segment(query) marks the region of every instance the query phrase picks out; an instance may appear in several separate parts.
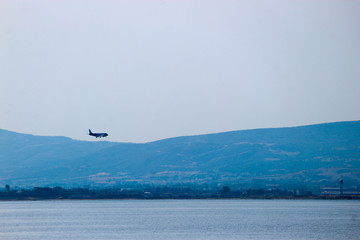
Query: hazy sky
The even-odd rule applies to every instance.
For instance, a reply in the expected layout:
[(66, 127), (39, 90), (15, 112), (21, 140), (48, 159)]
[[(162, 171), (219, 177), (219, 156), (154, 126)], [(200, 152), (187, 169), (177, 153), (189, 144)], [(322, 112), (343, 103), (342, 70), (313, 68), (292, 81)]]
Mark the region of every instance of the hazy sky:
[(257, 128), (291, 126), (328, 122), (360, 119), (360, 1), (304, 0), (300, 1), (208, 0), (82, 0), (23, 0), (0, 0), (0, 128), (35, 135), (61, 135), (77, 139), (90, 140), (86, 134), (89, 128), (96, 132), (109, 132), (108, 141), (137, 142), (146, 142), (170, 137)]

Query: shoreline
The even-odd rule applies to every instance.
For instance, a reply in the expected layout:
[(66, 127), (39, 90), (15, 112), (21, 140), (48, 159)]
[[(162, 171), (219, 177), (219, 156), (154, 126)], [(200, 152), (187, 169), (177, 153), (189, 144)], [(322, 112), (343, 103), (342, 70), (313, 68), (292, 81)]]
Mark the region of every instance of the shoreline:
[(0, 199), (0, 202), (24, 201), (55, 201), (78, 200), (360, 200), (360, 195), (343, 196), (323, 195), (317, 196), (302, 196), (272, 197), (261, 196), (245, 197), (216, 197), (194, 198), (99, 198), (73, 197), (43, 198), (33, 198), (35, 197), (18, 198)]

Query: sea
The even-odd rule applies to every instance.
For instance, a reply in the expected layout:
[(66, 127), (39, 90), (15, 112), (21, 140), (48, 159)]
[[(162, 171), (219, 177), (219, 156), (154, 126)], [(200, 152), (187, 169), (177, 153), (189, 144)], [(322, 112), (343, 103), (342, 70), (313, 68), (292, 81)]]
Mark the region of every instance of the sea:
[(95, 239), (100, 240), (125, 239), (138, 240), (165, 239), (170, 240), (203, 239), (209, 240), (214, 239), (273, 240), (290, 239), (303, 240), (314, 239), (319, 240), (360, 239), (360, 201), (354, 200), (246, 200), (232, 199), (230, 200), (65, 200), (43, 201), (6, 201), (0, 202), (0, 240), (56, 240), (60, 239), (83, 240)]

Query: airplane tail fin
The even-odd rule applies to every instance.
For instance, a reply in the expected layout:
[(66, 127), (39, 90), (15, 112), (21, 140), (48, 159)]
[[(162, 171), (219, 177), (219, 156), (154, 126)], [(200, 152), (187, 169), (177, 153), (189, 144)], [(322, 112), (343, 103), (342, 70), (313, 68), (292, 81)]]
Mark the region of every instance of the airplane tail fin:
[(89, 135), (93, 134), (92, 133), (90, 129), (89, 130)]

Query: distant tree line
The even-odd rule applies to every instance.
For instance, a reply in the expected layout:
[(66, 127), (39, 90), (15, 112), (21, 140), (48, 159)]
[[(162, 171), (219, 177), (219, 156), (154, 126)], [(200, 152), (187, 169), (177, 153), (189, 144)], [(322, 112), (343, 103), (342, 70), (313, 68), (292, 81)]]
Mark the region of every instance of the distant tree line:
[(59, 186), (55, 187), (35, 187), (31, 189), (10, 189), (10, 185), (6, 185), (4, 189), (0, 193), (0, 200), (29, 200), (52, 199), (190, 199), (221, 198), (315, 198), (311, 191), (304, 191), (300, 192), (293, 190), (281, 189), (277, 188), (273, 189), (256, 188), (240, 189), (232, 189), (228, 186), (213, 188), (192, 187), (176, 186), (147, 186), (140, 188), (108, 188), (100, 189), (78, 188), (73, 188), (67, 189)]
[(59, 186), (53, 187), (35, 187), (31, 189), (13, 189), (7, 184), (0, 192), (0, 200), (31, 200), (54, 199), (180, 199), (235, 198), (258, 198), (263, 199), (270, 198), (316, 198), (335, 199), (339, 198), (344, 199), (360, 199), (360, 194), (350, 195), (314, 195), (311, 191), (304, 188), (301, 190), (290, 190), (282, 188), (275, 188), (271, 189), (267, 188), (242, 188), (229, 186), (225, 186), (191, 185), (168, 186), (146, 185), (134, 185), (130, 187), (102, 188), (64, 188)]

